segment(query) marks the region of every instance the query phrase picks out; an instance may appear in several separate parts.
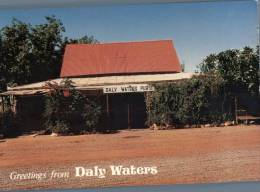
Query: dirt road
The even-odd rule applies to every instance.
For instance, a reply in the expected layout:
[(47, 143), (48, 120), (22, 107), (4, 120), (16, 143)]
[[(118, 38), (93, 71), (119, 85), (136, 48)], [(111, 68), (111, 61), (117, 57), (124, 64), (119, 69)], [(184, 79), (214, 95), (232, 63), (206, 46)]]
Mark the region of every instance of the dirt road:
[[(142, 130), (123, 131), (113, 134), (102, 134), (75, 136), (60, 137), (42, 136), (23, 136), (19, 138), (0, 140), (0, 189), (4, 190), (13, 189), (32, 189), (55, 188), (81, 188), (103, 186), (101, 187), (136, 185), (146, 185), (190, 183), (195, 183), (241, 181), (260, 181), (260, 126), (236, 126), (232, 127), (227, 127), (171, 130), (155, 131), (146, 129)], [(87, 168), (92, 168), (96, 166), (109, 170), (110, 165), (115, 165), (143, 167), (157, 166), (158, 174), (154, 175), (143, 175), (113, 176), (108, 172), (105, 178), (91, 177), (75, 177), (75, 167), (81, 166)], [(35, 179), (11, 179), (10, 174), (43, 173), (47, 174), (47, 178), (39, 180)], [(59, 173), (69, 173), (69, 178), (65, 177), (50, 179), (52, 170)]]

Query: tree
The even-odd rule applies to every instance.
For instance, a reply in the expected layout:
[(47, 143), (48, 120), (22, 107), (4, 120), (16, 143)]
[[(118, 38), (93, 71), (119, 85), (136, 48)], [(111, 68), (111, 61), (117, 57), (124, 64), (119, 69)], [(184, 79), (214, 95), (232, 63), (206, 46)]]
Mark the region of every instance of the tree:
[(239, 65), (241, 68), (239, 76), (240, 78), (239, 80), (245, 85), (247, 86), (248, 90), (252, 93), (258, 93), (259, 91), (259, 64), (258, 49), (255, 50), (249, 47), (246, 47), (241, 51), (240, 56), (240, 63)]
[(93, 37), (95, 36), (88, 36), (86, 35), (81, 38), (77, 39), (76, 39), (65, 37), (62, 45), (61, 51), (64, 55), (65, 49), (67, 44), (98, 44), (99, 42), (98, 40)]
[(31, 59), (30, 56), (31, 44), (29, 40), (30, 32), (30, 26), (20, 21), (13, 19), (12, 23), (8, 26), (4, 27), (1, 31), (1, 57), (2, 63), (1, 72), (4, 73), (5, 80), (8, 85), (13, 85), (29, 83), (31, 75), (31, 68), (30, 64)]
[(61, 46), (63, 41), (62, 34), (65, 30), (61, 22), (53, 16), (51, 17), (46, 17), (47, 23), (34, 26), (23, 22), (16, 19), (13, 19), (11, 24), (2, 28), (1, 33), (2, 40), (1, 44), (2, 64), (3, 62), (1, 71), (5, 73), (5, 77), (6, 81), (9, 86), (18, 85), (35, 82), (57, 77), (58, 76), (62, 58)]
[(199, 70), (204, 73), (206, 72), (207, 73), (214, 72), (212, 73), (216, 72), (217, 68), (217, 66), (218, 58), (216, 54), (209, 54), (211, 55), (207, 56), (199, 66)]
[(69, 43), (80, 44), (97, 44), (100, 42), (93, 36), (88, 36), (86, 35), (81, 38), (77, 39), (70, 39), (66, 38), (65, 40), (65, 44), (71, 44)]
[(93, 36), (85, 36), (79, 39), (70, 39), (63, 36), (65, 29), (62, 22), (54, 16), (45, 17), (46, 21), (44, 24), (33, 25), (14, 19), (12, 20), (11, 24), (4, 27), (0, 30), (0, 78), (0, 91), (6, 90), (6, 86), (12, 86), (25, 84), (53, 79), (59, 77), (61, 67), (65, 48), (68, 43), (99, 43)]
[(199, 66), (199, 68), (202, 73), (211, 73), (220, 75), (224, 80), (231, 91), (235, 92), (239, 92), (243, 91), (255, 95), (259, 95), (259, 77), (258, 73), (259, 69), (258, 58), (258, 54), (257, 49), (255, 50), (249, 47), (245, 47), (241, 50), (233, 49), (224, 51), (217, 54), (212, 54), (206, 57), (203, 61)]
[(31, 82), (43, 81), (43, 80), (55, 78), (59, 76), (63, 53), (62, 47), (63, 45), (63, 40), (62, 33), (66, 31), (61, 21), (57, 19), (54, 15), (50, 17), (46, 17), (46, 23), (44, 24), (37, 25), (31, 28), (30, 38), (32, 45), (32, 51), (31, 49), (33, 63), (32, 63), (32, 77)]
[(6, 85), (6, 80), (5, 69), (5, 65), (3, 63), (3, 53), (2, 42), (2, 38), (0, 34), (0, 92), (5, 91)]

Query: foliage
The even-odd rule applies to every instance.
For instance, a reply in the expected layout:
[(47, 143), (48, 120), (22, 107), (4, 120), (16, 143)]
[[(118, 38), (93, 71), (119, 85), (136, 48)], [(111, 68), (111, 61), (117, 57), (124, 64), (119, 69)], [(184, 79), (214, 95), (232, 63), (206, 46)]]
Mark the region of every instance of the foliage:
[[(98, 125), (99, 120), (101, 113), (101, 109), (98, 103), (94, 100), (85, 96), (85, 95), (74, 89), (73, 84), (70, 80), (65, 79), (61, 83), (61, 85), (51, 84), (46, 85), (51, 89), (51, 94), (47, 96), (46, 100), (45, 111), (44, 116), (46, 120), (45, 127), (46, 125), (47, 130), (63, 134), (74, 133), (79, 133), (83, 131), (94, 131)], [(69, 95), (65, 95), (64, 92), (69, 91)]]
[(54, 133), (58, 133), (64, 135), (68, 134), (70, 129), (68, 126), (68, 124), (64, 121), (56, 120), (58, 121), (55, 121), (51, 128), (51, 131)]
[(100, 42), (93, 36), (88, 36), (86, 35), (79, 39), (71, 39), (65, 38), (65, 44), (71, 44), (69, 43), (80, 44), (97, 44)]
[(249, 47), (245, 47), (241, 50), (233, 49), (224, 51), (217, 54), (212, 54), (206, 57), (203, 61), (199, 66), (200, 72), (205, 73), (218, 74), (224, 79), (225, 83), (233, 93), (237, 93), (242, 91), (250, 93), (254, 95), (259, 95), (259, 65), (258, 48), (255, 50)]
[(8, 25), (0, 29), (0, 91), (5, 91), (7, 86), (13, 86), (42, 81), (59, 77), (62, 60), (65, 48), (68, 43), (99, 43), (93, 36), (87, 36), (77, 39), (69, 39), (63, 36), (65, 29), (62, 22), (54, 16), (47, 16), (44, 23), (36, 25), (32, 25), (15, 19)]
[(62, 33), (66, 31), (61, 21), (57, 19), (54, 15), (50, 17), (46, 17), (46, 23), (33, 26), (30, 30), (30, 36), (29, 40), (32, 45), (31, 54), (31, 60), (33, 63), (31, 66), (31, 74), (32, 72), (31, 82), (35, 82), (42, 81), (48, 79), (56, 78), (59, 74), (62, 61), (63, 51), (62, 53), (63, 40)]
[(97, 130), (97, 126), (99, 122), (101, 115), (101, 105), (97, 103), (99, 102), (97, 100), (86, 98), (86, 103), (87, 103), (84, 108), (84, 112), (82, 114), (83, 119), (84, 119), (87, 130), (93, 130), (95, 133)]
[(226, 120), (234, 120), (235, 98), (239, 101), (239, 104), (250, 112), (258, 113), (255, 109), (259, 104), (259, 82), (258, 47), (256, 50), (246, 47), (241, 50), (232, 49), (221, 52), (218, 54), (212, 54), (206, 57), (200, 65), (199, 67), (201, 74), (188, 80), (175, 83), (161, 84), (157, 86), (156, 92), (149, 93), (146, 100), (148, 115), (150, 121), (149, 124), (155, 123), (160, 124), (165, 124), (169, 123), (178, 124), (191, 124), (214, 123), (219, 124)]
[(1, 31), (1, 48), (2, 62), (1, 73), (3, 74), (2, 78), (5, 78), (5, 82), (11, 85), (28, 83), (31, 75), (30, 66), (30, 51), (32, 46), (29, 40), (30, 32), (30, 25), (14, 19), (10, 25), (4, 27)]
[(193, 124), (214, 123), (219, 124), (225, 120), (232, 119), (234, 112), (233, 105), (234, 105), (232, 96), (225, 92), (224, 81), (221, 77), (213, 75), (199, 75), (201, 76), (196, 76), (188, 80), (179, 82), (156, 85), (156, 91), (148, 94), (146, 98), (146, 101), (149, 123), (150, 124), (156, 123), (161, 125), (166, 124), (175, 124), (179, 125), (184, 124)]
[[(65, 29), (62, 22), (54, 16), (47, 16), (44, 23), (35, 25), (23, 22), (16, 19), (13, 19), (11, 23), (0, 29), (0, 92), (6, 91), (7, 87), (42, 81), (59, 77), (62, 60), (66, 45), (69, 43), (99, 43), (93, 36), (87, 36), (77, 39), (69, 39), (63, 36)], [(83, 111), (93, 111), (89, 106), (95, 106), (95, 102), (86, 98), (81, 94), (73, 89), (71, 91), (71, 95), (68, 97), (64, 97), (63, 91), (54, 84), (52, 96), (46, 99), (46, 106), (45, 115), (47, 115), (46, 122), (50, 130), (58, 129), (65, 134), (70, 131), (71, 127), (75, 127), (82, 122), (85, 122), (80, 112)], [(98, 115), (98, 111), (93, 114), (88, 112), (90, 114), (84, 114), (84, 118), (87, 118), (85, 127), (94, 127), (98, 119), (94, 115)], [(64, 89), (69, 89), (70, 83), (64, 81)], [(92, 123), (91, 118), (95, 118)], [(85, 105), (89, 102), (89, 105)]]
[(6, 90), (6, 86), (5, 71), (6, 71), (5, 68), (6, 68), (3, 61), (3, 51), (2, 38), (0, 33), (0, 92), (1, 92)]
[(15, 128), (16, 130), (17, 124), (17, 120), (15, 115), (11, 109), (9, 109), (4, 112), (0, 113), (0, 134), (4, 134), (4, 136), (6, 136), (13, 135), (14, 133)]

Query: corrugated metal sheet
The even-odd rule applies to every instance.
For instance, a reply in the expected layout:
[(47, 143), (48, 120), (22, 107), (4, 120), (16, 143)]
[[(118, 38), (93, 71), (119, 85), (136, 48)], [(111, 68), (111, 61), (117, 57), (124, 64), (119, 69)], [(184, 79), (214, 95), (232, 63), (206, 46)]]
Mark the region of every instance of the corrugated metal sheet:
[(34, 95), (43, 94), (49, 92), (49, 90), (45, 89), (39, 89), (35, 90), (19, 90), (9, 91), (2, 93), (0, 93), (1, 96), (15, 95), (19, 96), (20, 94), (20, 96), (29, 95)]
[[(114, 76), (98, 77), (93, 77), (73, 78), (69, 78), (73, 82), (75, 87), (78, 89), (83, 89), (87, 90), (87, 89), (91, 90), (96, 89), (101, 89), (105, 86), (110, 85), (131, 84), (144, 83), (154, 83), (171, 81), (175, 81), (184, 79), (188, 79), (195, 75), (194, 73), (173, 73), (169, 74), (157, 74), (135, 75)], [(46, 84), (48, 82), (52, 83), (56, 83), (59, 85), (64, 78), (60, 78), (58, 79), (57, 79), (35, 83), (11, 88), (9, 86), (8, 91), (23, 90), (33, 90), (38, 89), (43, 90), (43, 88)]]
[(71, 77), (95, 75), (127, 74), (156, 73), (165, 73), (180, 72), (181, 68), (179, 60), (175, 49), (171, 40), (163, 40), (159, 41), (132, 42), (118, 43), (92, 44), (75, 44), (67, 45), (64, 57), (60, 77)]

